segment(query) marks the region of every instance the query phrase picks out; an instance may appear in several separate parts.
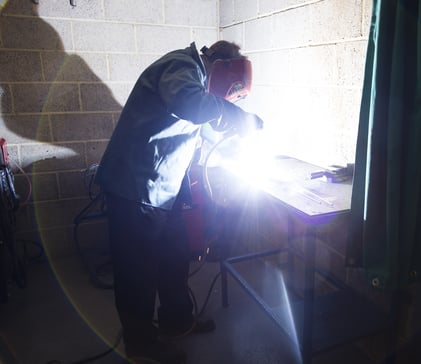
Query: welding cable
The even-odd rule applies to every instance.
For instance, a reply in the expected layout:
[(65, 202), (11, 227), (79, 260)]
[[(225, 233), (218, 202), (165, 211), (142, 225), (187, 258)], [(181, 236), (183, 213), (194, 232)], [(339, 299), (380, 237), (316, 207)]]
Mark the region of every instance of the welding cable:
[(84, 222), (102, 219), (106, 217), (106, 208), (105, 197), (101, 190), (95, 192), (94, 189), (96, 172), (99, 166), (97, 163), (93, 163), (84, 171), (83, 178), (83, 182), (88, 194), (90, 201), (79, 213), (74, 219), (73, 236), (76, 249), (81, 258), (83, 263), (89, 274), (94, 284), (100, 288), (107, 289), (113, 289), (113, 283), (104, 282), (99, 278), (98, 273), (102, 268), (109, 264), (109, 262), (104, 263), (95, 269), (90, 263), (80, 244), (79, 240), (78, 231), (80, 224)]
[(95, 163), (92, 163), (84, 172), (83, 179), (84, 185), (88, 193), (90, 200), (94, 199), (95, 195), (93, 191), (95, 182), (95, 177), (99, 164)]
[(19, 207), (19, 198), (16, 193), (14, 187), (14, 179), (13, 174), (8, 165), (0, 167), (0, 237), (9, 252), (12, 265), (12, 276), (19, 288), (25, 288), (27, 283), (27, 274), (25, 265), (17, 251), (15, 234), (16, 224), (16, 218), (15, 213)]
[[(120, 342), (122, 338), (122, 329), (120, 329), (118, 333), (114, 343), (112, 347), (111, 347), (105, 351), (96, 355), (73, 362), (67, 364), (84, 364), (95, 361), (111, 353), (116, 349)], [(45, 363), (46, 364), (65, 364), (61, 361), (57, 360), (51, 360)]]
[[(236, 134), (229, 134), (214, 144), (208, 153), (203, 164), (202, 171), (202, 177), (204, 185), (204, 189), (208, 196), (210, 201), (214, 201), (212, 189), (208, 173), (208, 167), (210, 158), (220, 145), (232, 139)], [(204, 314), (205, 310), (210, 298), (212, 290), (218, 279), (221, 273), (218, 273), (214, 278), (211, 284), (204, 302), (200, 310), (199, 309), (196, 298), (193, 291), (189, 286), (189, 290), (193, 303), (195, 315), (194, 315), (196, 320), (200, 318)], [(206, 262), (206, 258), (209, 253), (211, 245), (209, 242), (204, 249), (203, 254), (200, 265), (193, 272), (189, 273), (189, 279), (196, 274), (202, 269)]]
[[(95, 285), (96, 285), (100, 288), (109, 289), (113, 289), (113, 284), (104, 282), (98, 277), (96, 270), (92, 267), (87, 258), (80, 244), (78, 236), (78, 231), (79, 227), (82, 222), (100, 219), (105, 218), (106, 216), (104, 197), (103, 193), (99, 193), (84, 207), (74, 219), (73, 234), (75, 246), (77, 251), (81, 258), (83, 263)], [(100, 208), (99, 212), (94, 213), (90, 211), (99, 204)]]
[(236, 134), (228, 134), (228, 135), (224, 137), (213, 145), (212, 147), (209, 151), (205, 159), (203, 166), (203, 174), (204, 188), (208, 195), (208, 196), (212, 202), (214, 200), (211, 185), (209, 178), (208, 171), (208, 166), (210, 158), (220, 145), (232, 139), (235, 135)]
[(9, 157), (9, 162), (10, 160), (13, 164), (21, 173), (25, 178), (26, 181), (28, 185), (28, 190), (27, 195), (25, 199), (22, 204), (24, 204), (28, 203), (31, 197), (32, 193), (32, 184), (30, 179), (28, 175), (14, 160)]
[[(22, 243), (23, 247), (23, 255), (26, 261), (29, 261), (41, 259), (45, 254), (44, 249), (41, 243), (37, 241), (27, 240), (23, 240), (21, 239), (16, 241)], [(28, 187), (28, 191), (25, 198), (19, 205), (26, 205), (29, 201), (32, 195), (32, 183), (28, 175), (23, 169), (14, 159), (9, 156), (8, 160), (16, 167), (25, 178)], [(28, 253), (27, 244), (30, 244), (34, 246), (38, 249), (38, 253), (34, 257), (28, 258), (29, 254)]]
[(211, 294), (216, 283), (221, 274), (221, 272), (218, 272), (215, 276), (211, 283), (210, 287), (208, 290), (208, 292), (203, 304), (202, 307), (198, 313), (198, 317), (202, 316), (204, 314), (205, 310), (210, 298)]

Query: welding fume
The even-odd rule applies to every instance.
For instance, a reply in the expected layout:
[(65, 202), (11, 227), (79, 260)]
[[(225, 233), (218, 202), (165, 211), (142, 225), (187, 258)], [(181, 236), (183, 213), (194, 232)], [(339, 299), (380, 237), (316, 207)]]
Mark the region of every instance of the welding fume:
[(197, 161), (198, 142), (204, 138), (203, 130), (209, 127), (223, 138), (234, 135), (246, 136), (263, 128), (263, 121), (257, 115), (245, 111), (233, 102), (246, 96), (251, 91), (252, 77), (251, 62), (242, 54), (238, 45), (225, 41), (219, 41), (208, 47), (202, 47), (199, 52), (194, 42), (187, 47), (169, 52), (154, 62), (142, 72), (128, 98), (95, 175), (95, 182), (101, 187), (106, 199), (110, 238), (110, 248), (113, 266), (115, 302), (122, 328), (122, 334), (127, 358), (134, 363), (147, 360), (162, 363), (173, 364), (184, 363), (188, 355), (168, 339), (189, 334), (204, 334), (218, 329), (211, 318), (195, 315), (194, 306), (188, 285), (189, 267), (191, 260), (191, 248), (186, 223), (186, 206), (193, 206), (194, 185), (190, 179), (190, 172)]

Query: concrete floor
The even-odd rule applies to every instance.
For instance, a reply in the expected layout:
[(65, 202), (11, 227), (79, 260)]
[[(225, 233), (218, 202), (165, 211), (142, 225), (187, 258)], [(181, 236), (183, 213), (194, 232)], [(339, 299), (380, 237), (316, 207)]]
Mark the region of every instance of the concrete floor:
[[(28, 264), (28, 285), (24, 290), (11, 285), (9, 301), (0, 305), (0, 364), (66, 364), (75, 363), (107, 351), (117, 340), (120, 327), (113, 301), (113, 290), (95, 287), (77, 255), (60, 258), (51, 267), (46, 258)], [(301, 360), (296, 346), (286, 339), (280, 330), (245, 292), (230, 279), (229, 284), (229, 296), (230, 304), (226, 309), (221, 306), (220, 281), (219, 278), (211, 292), (206, 311), (207, 316), (214, 318), (217, 328), (215, 332), (204, 335), (187, 337), (177, 342), (188, 354), (188, 364), (300, 364)], [(371, 362), (356, 345), (348, 345), (312, 359), (315, 364), (367, 364)], [(203, 304), (213, 279), (219, 271), (219, 263), (206, 263), (202, 269), (190, 279), (190, 284), (200, 308)], [(115, 350), (94, 362), (101, 364), (124, 363), (123, 354), (123, 346), (120, 341)]]

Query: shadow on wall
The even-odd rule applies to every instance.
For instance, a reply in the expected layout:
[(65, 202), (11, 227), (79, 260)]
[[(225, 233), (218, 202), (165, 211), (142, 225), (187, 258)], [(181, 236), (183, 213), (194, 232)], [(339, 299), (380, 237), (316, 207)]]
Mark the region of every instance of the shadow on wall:
[[(24, 201), (18, 221), (18, 231), (26, 231), (71, 229), (73, 218), (87, 202), (87, 192), (83, 182), (83, 172), (92, 163), (99, 162), (122, 107), (114, 98), (109, 89), (79, 55), (66, 53), (60, 36), (52, 26), (38, 16), (37, 5), (28, 0), (17, 0), (0, 5), (0, 89), (1, 104), (0, 136), (6, 139), (9, 146), (9, 154), (15, 174), (16, 188)], [(101, 72), (106, 70), (106, 56), (91, 53), (86, 56), (93, 60)], [(56, 19), (57, 29), (70, 30), (70, 21)], [(32, 201), (28, 195), (28, 176), (32, 182)], [(17, 165), (21, 167), (21, 173), (16, 169)]]

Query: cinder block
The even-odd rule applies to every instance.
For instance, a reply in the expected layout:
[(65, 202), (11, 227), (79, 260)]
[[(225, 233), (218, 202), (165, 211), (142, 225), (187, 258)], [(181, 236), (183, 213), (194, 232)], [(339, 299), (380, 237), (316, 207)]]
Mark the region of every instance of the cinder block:
[(334, 146), (333, 155), (338, 155), (344, 162), (351, 163), (355, 162), (355, 153), (358, 129), (359, 121), (359, 116), (362, 90), (353, 88), (341, 88), (340, 90), (336, 90), (332, 104), (332, 115), (341, 115), (341, 117), (335, 119), (336, 122), (332, 128), (332, 132), (333, 140), (335, 140)]
[(372, 12), (372, 7), (373, 1), (371, 0), (363, 0), (363, 5), (362, 3), (363, 8), (362, 10), (363, 14), (362, 19), (362, 36), (366, 38), (369, 34)]
[(62, 20), (60, 21), (51, 19), (47, 22), (40, 18), (5, 17), (1, 19), (0, 26), (0, 33), (2, 34), (3, 48), (42, 50), (55, 50), (72, 49), (71, 32), (70, 22)]
[[(107, 84), (99, 83), (84, 83), (80, 85), (80, 89), (82, 106), (82, 111), (116, 111), (120, 110), (122, 106), (115, 98), (112, 91)], [(113, 85), (116, 89), (122, 86), (118, 85)]]
[(234, 21), (234, 0), (220, 0), (219, 3), (219, 25), (220, 27), (224, 27), (233, 23)]
[(238, 24), (236, 25), (230, 26), (222, 29), (221, 34), (221, 39), (223, 39), (229, 41), (234, 42), (239, 45), (243, 50), (245, 45), (244, 36), (244, 25), (242, 24)]
[(39, 52), (21, 51), (8, 51), (0, 50), (0, 82), (21, 82), (30, 81), (34, 82), (43, 80), (42, 76), (41, 61)]
[(150, 23), (163, 23), (164, 16), (162, 2), (154, 0), (128, 0), (122, 1), (104, 0), (105, 19), (110, 20), (115, 20), (123, 22)]
[[(26, 236), (28, 231), (33, 231), (34, 227), (34, 223), (30, 221), (30, 216), (28, 212), (30, 207), (32, 208), (32, 204), (24, 204), (26, 205), (21, 204), (16, 212), (15, 217), (16, 215), (16, 233), (18, 234), (21, 232), (25, 232)], [(17, 239), (21, 238), (21, 236), (17, 235), (16, 236)], [(34, 241), (36, 240), (32, 239), (30, 239)]]
[(172, 50), (189, 46), (191, 42), (191, 37), (190, 28), (186, 27), (169, 27), (140, 25), (136, 27), (137, 41), (137, 49), (142, 52), (148, 53), (163, 54)]
[(63, 172), (58, 173), (58, 180), (59, 184), (60, 198), (65, 199), (69, 198), (82, 197), (87, 197), (88, 191), (84, 183), (84, 170), (79, 171), (75, 171)]
[(31, 184), (32, 188), (32, 201), (50, 201), (55, 200), (59, 198), (59, 193), (56, 173), (36, 173), (30, 175)]
[(365, 63), (366, 57), (367, 43), (366, 39), (338, 44), (336, 47), (338, 76), (338, 84), (348, 87), (355, 87), (362, 88), (364, 76)]
[(305, 6), (303, 7), (295, 8), (279, 13), (273, 15), (273, 32), (265, 35), (273, 38), (272, 42), (274, 48), (288, 48), (307, 45), (313, 37), (311, 23), (309, 20), (311, 16), (311, 6)]
[(289, 62), (289, 50), (281, 50), (279, 51), (267, 52), (260, 54), (259, 61), (253, 69), (253, 73), (258, 80), (263, 84), (270, 85), (283, 85), (291, 83), (291, 66)]
[(258, 14), (258, 0), (234, 0), (234, 20), (235, 22), (248, 20), (251, 19), (256, 18)]
[(47, 81), (90, 81), (97, 82), (108, 79), (106, 55), (102, 54), (89, 53), (71, 54), (64, 52), (43, 52), (41, 56), (43, 65), (44, 74)]
[(77, 84), (51, 83), (43, 83), (29, 84), (17, 84), (13, 85), (14, 106), (17, 112), (37, 113), (42, 112), (53, 112), (76, 111), (80, 111), (79, 96), (79, 92)]
[[(338, 85), (338, 72), (336, 54), (336, 49), (335, 45), (320, 45), (320, 46), (292, 49), (289, 53), (289, 68), (291, 72), (292, 82), (295, 84), (324, 86), (329, 85)], [(309, 65), (309, 60), (311, 60), (311, 65)]]
[(78, 113), (76, 114), (55, 114), (51, 115), (51, 125), (53, 140), (54, 142), (69, 141), (81, 141), (86, 140), (107, 139), (110, 137), (114, 127), (112, 114), (107, 114), (103, 113), (97, 114), (82, 114)]
[(37, 10), (40, 17), (64, 18), (83, 19), (103, 19), (104, 15), (103, 13), (102, 0), (75, 0), (76, 6), (71, 6), (70, 1), (54, 0), (50, 0), (48, 1), (39, 1), (39, 5), (37, 6)]
[[(217, 28), (218, 25), (217, 20), (217, 15), (218, 11), (217, 6), (217, 2), (213, 0), (207, 0), (189, 1), (188, 6), (184, 0), (165, 0), (165, 24), (181, 25), (185, 26), (190, 25), (196, 25), (213, 27)], [(188, 11), (186, 11), (186, 6), (188, 7)]]
[(77, 6), (73, 7), (71, 6), (70, 1), (57, 0), (39, 1), (37, 5), (33, 1), (21, 0), (7, 1), (5, 9), (5, 14), (38, 16), (42, 17), (77, 18), (83, 18), (94, 19), (103, 17), (102, 11), (101, 0), (76, 0), (75, 2)]
[(133, 79), (132, 82), (118, 83), (111, 83), (107, 84), (107, 85), (112, 92), (115, 99), (118, 103), (120, 105), (121, 105), (119, 108), (112, 110), (115, 113), (119, 113), (121, 110), (122, 106), (126, 103), (127, 99), (129, 96), (137, 79)]
[(312, 41), (317, 43), (322, 42), (338, 40), (348, 38), (357, 37), (361, 36), (362, 0), (342, 1), (344, 0), (327, 0), (311, 5), (311, 15), (309, 18), (312, 28)]
[(99, 164), (103, 155), (108, 144), (108, 141), (99, 141), (95, 142), (87, 142), (86, 145), (86, 157), (87, 165), (89, 166), (95, 163), (95, 164)]
[(196, 48), (197, 46), (199, 52), (203, 45), (209, 46), (208, 47), (214, 43), (218, 40), (218, 30), (216, 29), (194, 28), (192, 30), (192, 39), (196, 44)]
[(103, 255), (109, 251), (109, 244), (108, 223), (106, 218), (98, 218), (98, 220), (92, 221), (88, 223), (84, 222), (78, 225), (77, 233), (78, 243), (82, 250), (85, 249), (89, 249), (90, 252), (95, 251)]
[(125, 82), (129, 81), (132, 83), (136, 81), (145, 68), (159, 57), (155, 55), (133, 54), (110, 54), (108, 57), (109, 62), (110, 78), (111, 81), (125, 81)]
[(83, 51), (122, 52), (135, 52), (134, 26), (130, 24), (117, 23), (99, 22), (75, 21), (73, 24), (73, 29), (74, 49), (77, 51)]
[(59, 143), (55, 144), (26, 144), (21, 146), (21, 166), (27, 171), (31, 170), (34, 173), (54, 171), (60, 171), (86, 168), (84, 154), (84, 143)]
[(16, 115), (4, 115), (0, 121), (2, 138), (3, 136), (9, 144), (17, 144), (26, 143), (34, 141), (39, 141), (46, 142), (51, 141), (51, 136), (48, 115), (29, 115), (20, 114)]
[(38, 227), (37, 229), (39, 238), (41, 241), (45, 254), (48, 258), (50, 263), (54, 265), (54, 261), (70, 255), (74, 256), (77, 253), (73, 236), (73, 226), (59, 226), (54, 228), (46, 228)]
[(245, 45), (246, 49), (250, 51), (266, 49), (271, 49), (273, 46), (273, 30), (272, 17), (268, 17), (255, 20), (245, 23)]
[(1, 114), (8, 114), (13, 112), (13, 107), (11, 90), (10, 85), (6, 84), (1, 84), (0, 87), (0, 97), (1, 101), (0, 106), (0, 110)]
[[(19, 210), (27, 204), (32, 202), (34, 197), (32, 189), (32, 175), (28, 174), (24, 174), (17, 170), (14, 174), (14, 184), (16, 192), (19, 196), (20, 202)], [(45, 191), (48, 195), (48, 199), (54, 199), (58, 197), (57, 188), (57, 183), (53, 184), (53, 183), (47, 185), (51, 190)], [(54, 179), (55, 182), (55, 176), (51, 175)], [(19, 213), (22, 214), (22, 212)]]
[(259, 0), (259, 14), (265, 14), (280, 11), (303, 4), (307, 3), (310, 1), (308, 0), (284, 0), (280, 1), (268, 0)]
[(11, 163), (10, 167), (11, 167), (13, 172), (16, 173), (20, 173), (20, 172), (16, 165), (20, 165), (19, 152), (19, 147), (16, 145), (10, 145), (10, 143), (7, 147), (8, 157), (9, 161), (11, 161)]
[[(72, 227), (74, 219), (86, 205), (89, 199), (85, 198), (86, 199), (71, 199), (52, 201), (35, 202), (34, 206), (34, 210), (31, 212), (35, 214), (34, 220), (37, 222), (37, 229), (42, 230), (60, 227)], [(56, 240), (61, 243), (60, 239)]]
[(13, 1), (3, 1), (2, 3), (4, 7), (2, 9), (2, 14), (7, 15), (17, 15), (36, 16), (38, 13), (38, 8), (36, 4), (33, 3), (35, 2), (23, 0), (15, 0)]

